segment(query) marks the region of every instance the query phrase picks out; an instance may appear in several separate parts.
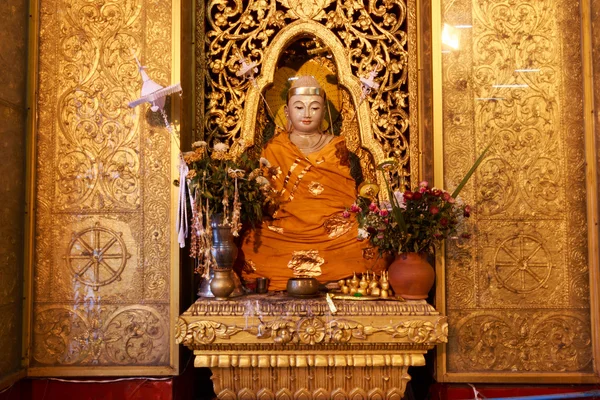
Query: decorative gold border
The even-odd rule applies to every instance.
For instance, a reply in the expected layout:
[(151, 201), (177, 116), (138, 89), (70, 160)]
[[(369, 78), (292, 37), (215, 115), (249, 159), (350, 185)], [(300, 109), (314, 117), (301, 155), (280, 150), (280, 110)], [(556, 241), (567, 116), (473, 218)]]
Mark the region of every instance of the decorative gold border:
[(590, 273), (590, 309), (594, 371), (597, 377), (600, 378), (600, 263), (598, 221), (598, 175), (596, 159), (597, 144), (595, 139), (593, 78), (592, 37), (592, 24), (591, 15), (592, 5), (590, 0), (581, 0), (582, 36), (582, 59), (584, 83), (583, 87), (584, 101), (583, 105), (584, 131), (586, 150), (587, 203), (588, 241), (588, 265)]
[(415, 187), (420, 182), (423, 175), (422, 164), (422, 138), (423, 134), (420, 119), (422, 108), (420, 103), (422, 87), (420, 84), (419, 62), (421, 59), (421, 50), (419, 45), (417, 36), (419, 20), (419, 8), (417, 3), (421, 0), (406, 0), (407, 10), (408, 51), (409, 52), (408, 69), (409, 107), (409, 123), (410, 131), (409, 135), (410, 181)]
[[(433, 132), (434, 186), (439, 187), (444, 187), (443, 154), (443, 103), (442, 64), (441, 23), (441, 2), (434, 0), (431, 5), (431, 16), (432, 88), (433, 90), (432, 101)], [(438, 311), (442, 315), (446, 316), (446, 308), (445, 245), (440, 250), (436, 252), (435, 268), (436, 276), (436, 304)], [(437, 358), (437, 366), (436, 377), (438, 381), (445, 382), (447, 359), (447, 343), (444, 343), (437, 347), (436, 360)], [(434, 161), (439, 159), (439, 163)]]
[[(169, 344), (170, 370), (167, 374), (179, 375), (179, 348), (175, 336), (175, 329), (179, 317), (180, 281), (180, 249), (178, 241), (178, 234), (174, 223), (178, 216), (179, 188), (171, 183), (170, 231), (171, 245), (170, 266), (170, 293)], [(181, 42), (182, 38), (181, 31), (181, 0), (172, 0), (171, 21), (171, 37), (172, 41), (171, 48), (171, 82), (180, 82), (181, 76)], [(179, 145), (172, 137), (170, 141), (171, 167), (171, 182), (179, 178), (179, 166), (180, 154)], [(173, 127), (176, 132), (181, 132), (180, 113), (180, 101), (171, 101), (171, 110)], [(179, 98), (175, 94), (172, 99)], [(179, 141), (183, 140), (180, 135)]]

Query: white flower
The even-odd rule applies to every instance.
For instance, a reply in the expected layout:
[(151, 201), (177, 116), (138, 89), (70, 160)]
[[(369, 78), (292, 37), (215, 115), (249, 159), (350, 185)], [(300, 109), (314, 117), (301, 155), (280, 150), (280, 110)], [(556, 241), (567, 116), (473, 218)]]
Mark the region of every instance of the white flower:
[(271, 167), (271, 163), (266, 158), (262, 157), (260, 159), (260, 165), (269, 168)]
[(216, 143), (213, 148), (213, 151), (218, 152), (226, 152), (229, 148), (229, 146), (227, 144), (223, 143)]
[(192, 148), (196, 148), (205, 147), (207, 146), (207, 142), (203, 141), (197, 141), (193, 143), (192, 144)]
[(256, 179), (257, 183), (261, 186), (270, 185), (269, 180), (262, 176), (257, 176)]
[(364, 229), (360, 228), (358, 230), (358, 234), (357, 239), (360, 241), (364, 240), (369, 238), (370, 234)]
[(405, 209), (406, 209), (406, 205), (403, 193), (399, 191), (395, 191), (394, 194), (396, 201), (400, 208)]

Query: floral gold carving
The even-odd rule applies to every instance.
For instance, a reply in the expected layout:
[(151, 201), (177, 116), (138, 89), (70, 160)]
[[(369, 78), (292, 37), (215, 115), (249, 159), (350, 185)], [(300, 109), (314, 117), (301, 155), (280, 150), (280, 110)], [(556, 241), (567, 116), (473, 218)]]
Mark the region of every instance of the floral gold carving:
[(325, 337), (326, 330), (324, 322), (319, 319), (315, 318), (307, 318), (302, 320), (298, 324), (298, 336), (300, 343), (313, 344), (321, 342)]
[(457, 335), (456, 344), (459, 348), (449, 353), (453, 364), (480, 370), (502, 371), (507, 369), (528, 372), (550, 370), (569, 372), (585, 370), (590, 367), (592, 359), (591, 353), (587, 351), (591, 342), (591, 337), (586, 316), (581, 313), (568, 315), (564, 313), (510, 313), (498, 314), (483, 312), (467, 316), (457, 321), (455, 330)]
[(318, 20), (323, 19), (326, 15), (324, 9), (330, 5), (335, 0), (313, 0), (309, 1), (297, 0), (281, 0), (282, 5), (288, 8), (288, 14), (295, 19), (299, 18), (302, 19), (314, 19)]
[(400, 323), (385, 329), (385, 332), (396, 338), (405, 338), (414, 343), (430, 343), (439, 341), (443, 342), (447, 342), (448, 330), (448, 324), (437, 325), (431, 322), (416, 320), (418, 321), (412, 321)]
[(177, 337), (178, 343), (181, 343), (185, 345), (190, 345), (194, 343), (211, 344), (216, 338), (225, 339), (229, 339), (231, 335), (237, 333), (243, 329), (234, 326), (229, 327), (224, 324), (212, 321), (199, 321), (186, 326), (185, 331), (178, 325), (179, 332), (178, 332)]
[(447, 350), (447, 373), (475, 374), (480, 379), (493, 379), (501, 373), (506, 378), (516, 371), (532, 372), (535, 380), (547, 373), (566, 372), (591, 373), (591, 333), (590, 325), (585, 172), (585, 151), (582, 102), (581, 23), (578, 5), (567, 1), (494, 1), (448, 0), (441, 3), (443, 22), (452, 25), (471, 25), (472, 29), (461, 30), (460, 49), (443, 54), (444, 185), (453, 189), (484, 147), (492, 143), (489, 153), (461, 194), (465, 201), (475, 205), (476, 212), (470, 222), (475, 240), (448, 242), (446, 257), (446, 301), (451, 330)]
[[(281, 316), (268, 319), (261, 315), (259, 310), (253, 307), (246, 310), (243, 329), (236, 324), (229, 325), (195, 317), (193, 323), (188, 323), (185, 314), (178, 321), (176, 333), (177, 342), (193, 348), (213, 343), (216, 339), (229, 340), (232, 335), (247, 333), (260, 340), (270, 338), (276, 344), (304, 344), (313, 345), (327, 343), (347, 343), (351, 341), (366, 341), (368, 337), (377, 333), (383, 333), (403, 342), (418, 344), (446, 343), (448, 334), (448, 325), (443, 317), (436, 318), (432, 321), (419, 318), (390, 325), (369, 324), (365, 325), (355, 320), (347, 318), (336, 318), (327, 320), (321, 317), (301, 317)], [(248, 318), (248, 312), (258, 312), (258, 320)]]
[(329, 323), (330, 331), (330, 336), (332, 341), (338, 343), (342, 343), (350, 341), (353, 338), (362, 339), (366, 339), (366, 335), (365, 333), (364, 326), (358, 322), (346, 320), (336, 320)]
[(88, 304), (74, 309), (55, 307), (36, 310), (37, 317), (34, 324), (34, 333), (38, 339), (34, 344), (33, 357), (36, 362), (44, 364), (81, 365), (107, 365), (152, 364), (164, 360), (168, 350), (169, 336), (165, 328), (164, 316), (149, 307), (137, 306), (111, 310)]

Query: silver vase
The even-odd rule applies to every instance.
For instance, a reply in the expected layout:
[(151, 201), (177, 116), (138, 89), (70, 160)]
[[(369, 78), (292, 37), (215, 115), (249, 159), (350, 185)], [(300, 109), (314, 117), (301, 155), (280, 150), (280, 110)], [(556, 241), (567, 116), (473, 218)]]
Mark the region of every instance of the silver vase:
[[(211, 252), (219, 269), (227, 269), (231, 270), (231, 277), (233, 280), (235, 288), (229, 297), (236, 297), (244, 294), (244, 290), (239, 277), (232, 269), (238, 254), (238, 249), (235, 243), (231, 228), (226, 226), (222, 226), (222, 214), (216, 214), (211, 216), (212, 244)], [(209, 279), (203, 279), (197, 294), (201, 297), (215, 297), (211, 290), (210, 285), (215, 275), (214, 269), (211, 267), (209, 271)]]

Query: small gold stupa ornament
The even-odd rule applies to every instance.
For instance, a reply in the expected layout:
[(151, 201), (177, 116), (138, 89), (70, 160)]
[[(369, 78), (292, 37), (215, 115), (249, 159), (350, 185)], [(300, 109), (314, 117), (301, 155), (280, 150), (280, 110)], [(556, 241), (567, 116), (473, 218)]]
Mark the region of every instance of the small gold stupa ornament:
[(373, 297), (387, 298), (391, 297), (390, 285), (389, 284), (387, 272), (383, 272), (379, 279), (374, 272), (369, 272), (367, 271), (358, 278), (355, 273), (351, 279), (343, 279), (338, 281), (338, 285), (342, 294), (360, 297), (366, 296)]

